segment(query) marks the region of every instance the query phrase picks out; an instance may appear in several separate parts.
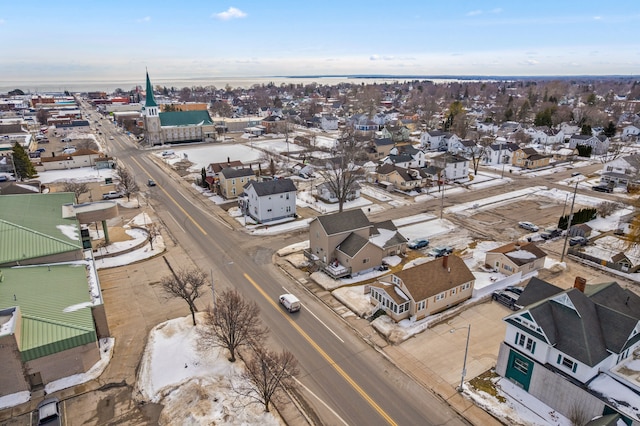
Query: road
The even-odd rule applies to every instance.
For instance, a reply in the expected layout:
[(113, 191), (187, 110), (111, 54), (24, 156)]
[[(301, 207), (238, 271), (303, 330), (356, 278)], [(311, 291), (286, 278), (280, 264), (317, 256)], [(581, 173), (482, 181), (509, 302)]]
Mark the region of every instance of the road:
[[(141, 186), (151, 177), (159, 185), (148, 189), (150, 202), (177, 242), (190, 253), (195, 264), (205, 271), (211, 271), (216, 289), (232, 287), (258, 303), (274, 345), (289, 349), (300, 362), (299, 380), (306, 391), (306, 395), (315, 395), (308, 401), (321, 418), (323, 424), (462, 425), (468, 423), (430, 391), (423, 389), (378, 353), (352, 334), (350, 329), (322, 304), (301, 290), (293, 287), (276, 268), (271, 261), (273, 249), (262, 244), (262, 240), (240, 232), (234, 232), (196, 195), (177, 179), (170, 177), (145, 152), (135, 148), (130, 140), (109, 125), (103, 127), (109, 148), (109, 154), (116, 157), (130, 168)], [(286, 291), (296, 294), (303, 301), (303, 310), (298, 314), (290, 315), (277, 304), (277, 296)], [(113, 133), (114, 140), (107, 139)]]

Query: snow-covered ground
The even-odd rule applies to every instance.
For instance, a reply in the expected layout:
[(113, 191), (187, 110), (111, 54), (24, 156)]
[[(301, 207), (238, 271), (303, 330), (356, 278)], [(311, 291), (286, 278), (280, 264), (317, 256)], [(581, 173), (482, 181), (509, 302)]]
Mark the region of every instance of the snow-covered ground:
[[(267, 425), (280, 425), (284, 423), (272, 412), (268, 413), (264, 412), (264, 407), (249, 398), (241, 396), (233, 390), (243, 380), (241, 376), (243, 365), (241, 361), (232, 364), (226, 359), (227, 354), (219, 348), (212, 347), (200, 351), (197, 346), (198, 337), (197, 326), (193, 326), (191, 316), (166, 321), (156, 326), (150, 333), (140, 366), (136, 388), (145, 400), (163, 404), (163, 408), (160, 420), (161, 424), (183, 424)], [(201, 313), (197, 315), (198, 320), (205, 314)]]

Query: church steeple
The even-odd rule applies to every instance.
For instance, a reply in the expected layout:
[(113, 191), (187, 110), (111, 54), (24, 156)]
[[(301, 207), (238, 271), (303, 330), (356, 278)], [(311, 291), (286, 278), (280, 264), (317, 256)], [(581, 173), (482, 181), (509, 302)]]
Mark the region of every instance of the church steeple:
[(146, 92), (145, 107), (156, 107), (158, 106), (154, 98), (153, 92), (153, 88), (151, 84), (149, 76), (147, 70), (146, 75)]

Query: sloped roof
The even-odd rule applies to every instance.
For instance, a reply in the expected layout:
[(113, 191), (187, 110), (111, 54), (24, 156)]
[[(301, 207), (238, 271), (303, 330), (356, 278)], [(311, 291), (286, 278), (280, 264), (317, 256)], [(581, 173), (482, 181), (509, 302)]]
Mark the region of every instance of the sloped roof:
[(63, 218), (62, 206), (66, 204), (73, 204), (75, 200), (74, 193), (56, 193), (44, 194), (37, 193), (33, 194), (7, 195), (0, 196), (0, 264), (35, 258), (82, 249), (78, 221), (74, 218)]
[[(454, 255), (450, 255), (410, 268), (395, 273), (396, 276), (402, 280), (414, 301), (420, 301), (436, 295), (467, 282), (476, 281), (474, 276), (461, 258)], [(444, 267), (445, 260), (448, 267)]]
[(206, 110), (195, 110), (193, 111), (176, 111), (159, 113), (160, 120), (163, 127), (169, 127), (203, 125), (209, 125), (214, 124)]
[(23, 362), (96, 341), (96, 333), (92, 313), (89, 307), (92, 303), (88, 287), (87, 273), (85, 264), (59, 264), (47, 266), (3, 268), (4, 277), (0, 289), (0, 310), (17, 306), (21, 309), (22, 324), (21, 337), (18, 343)]
[(253, 187), (257, 195), (261, 196), (284, 193), (287, 192), (293, 192), (297, 191), (295, 185), (291, 179), (278, 179), (276, 180), (272, 180), (260, 182), (254, 181), (247, 183), (244, 187), (245, 191), (249, 187)]
[(522, 244), (518, 243), (509, 243), (505, 245), (488, 251), (487, 253), (502, 253), (514, 263), (519, 266), (529, 263), (546, 256), (545, 252), (539, 248), (533, 243)]
[(368, 244), (368, 240), (365, 238), (355, 233), (352, 233), (335, 248), (344, 253), (350, 257), (353, 257)]
[(361, 209), (355, 209), (327, 215), (318, 216), (317, 219), (328, 235), (333, 235), (345, 232), (364, 228), (368, 228), (372, 226), (367, 217)]
[(146, 97), (145, 102), (145, 107), (157, 107), (157, 104), (154, 97), (153, 92), (153, 88), (147, 71), (146, 76), (146, 91), (145, 93)]
[(228, 179), (240, 177), (253, 176), (255, 175), (255, 172), (250, 168), (234, 169), (236, 168), (224, 168), (220, 170), (219, 174), (223, 176), (224, 178)]
[(640, 335), (631, 336), (640, 318), (640, 296), (621, 287), (615, 282), (586, 286), (584, 293), (575, 288), (564, 290), (533, 277), (518, 300), (524, 305), (525, 309), (506, 318), (509, 323), (514, 316), (529, 314), (542, 330), (549, 342), (566, 355), (590, 366), (595, 366), (611, 353), (620, 353), (640, 339)]

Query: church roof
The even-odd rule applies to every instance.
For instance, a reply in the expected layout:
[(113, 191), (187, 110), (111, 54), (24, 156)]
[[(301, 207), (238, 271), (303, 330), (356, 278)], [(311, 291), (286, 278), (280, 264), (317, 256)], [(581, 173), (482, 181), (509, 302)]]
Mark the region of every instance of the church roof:
[(164, 112), (159, 114), (160, 120), (162, 126), (178, 126), (201, 125), (211, 125), (213, 123), (207, 111), (203, 110), (196, 110), (192, 111), (182, 111)]
[(156, 107), (158, 106), (154, 98), (153, 92), (153, 88), (150, 81), (149, 76), (147, 71), (146, 76), (146, 92), (145, 107)]

